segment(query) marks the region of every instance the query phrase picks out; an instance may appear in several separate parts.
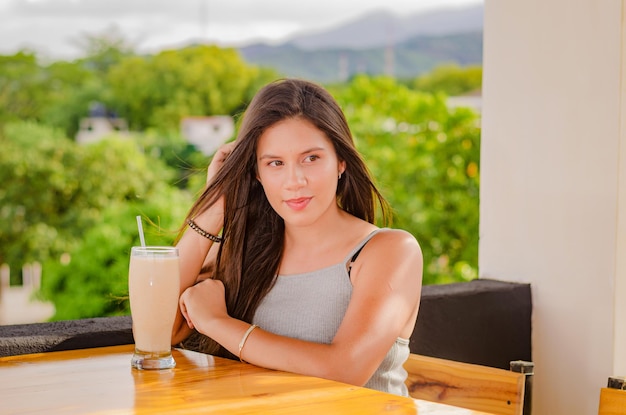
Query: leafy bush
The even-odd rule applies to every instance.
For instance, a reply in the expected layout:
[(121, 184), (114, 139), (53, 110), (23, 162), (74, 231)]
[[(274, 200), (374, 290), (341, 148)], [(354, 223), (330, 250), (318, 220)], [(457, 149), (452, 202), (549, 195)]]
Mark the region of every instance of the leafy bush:
[(164, 187), (148, 201), (125, 203), (116, 203), (104, 210), (100, 221), (85, 231), (84, 236), (76, 248), (57, 259), (51, 259), (43, 265), (42, 292), (43, 297), (54, 302), (56, 312), (53, 319), (60, 320), (129, 314), (128, 291), (128, 270), (131, 247), (140, 245), (135, 216), (141, 215), (144, 222), (146, 244), (152, 245), (171, 246), (191, 200), (186, 194), (172, 187)]
[(482, 67), (478, 66), (469, 66), (463, 68), (453, 64), (439, 66), (435, 68), (430, 72), (414, 79), (411, 86), (415, 89), (423, 92), (440, 93), (442, 92), (448, 95), (461, 95), (478, 91), (482, 88)]
[(478, 245), (478, 225), (480, 132), (477, 114), (467, 109), (448, 110), (445, 103), (445, 96), (420, 93), (400, 85), (393, 79), (384, 77), (372, 78), (362, 76), (356, 78), (347, 86), (335, 92), (344, 108), (358, 146), (385, 196), (394, 210), (394, 226), (409, 231), (420, 241), (425, 259), (424, 282), (428, 284), (469, 280), (477, 277)]
[[(141, 140), (141, 136), (125, 137), (112, 137), (91, 145), (81, 146), (66, 138), (60, 130), (30, 122), (14, 122), (6, 125), (0, 137), (0, 179), (5, 185), (0, 188), (0, 262), (9, 264), (11, 269), (18, 270), (27, 262), (57, 259), (64, 253), (73, 252), (83, 244), (86, 231), (102, 223), (102, 217), (107, 210), (125, 204), (140, 206), (151, 203), (153, 199), (160, 200), (165, 194), (176, 198), (171, 203), (177, 205), (185, 193), (173, 193), (169, 188), (175, 177), (175, 172), (159, 160), (141, 152), (137, 142)], [(167, 206), (167, 218), (177, 209)], [(14, 272), (12, 277), (18, 277), (19, 273)]]

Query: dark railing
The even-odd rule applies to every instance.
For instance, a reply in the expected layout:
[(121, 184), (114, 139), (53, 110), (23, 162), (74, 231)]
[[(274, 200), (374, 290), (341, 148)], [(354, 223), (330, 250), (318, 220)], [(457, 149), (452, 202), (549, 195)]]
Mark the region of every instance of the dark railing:
[[(531, 318), (532, 306), (530, 285), (483, 279), (464, 283), (424, 286), (417, 324), (410, 340), (411, 352), (431, 356), (507, 369), (512, 360), (532, 361), (531, 350)], [(122, 316), (30, 324), (0, 326), (0, 356), (117, 345), (133, 343), (130, 316)]]

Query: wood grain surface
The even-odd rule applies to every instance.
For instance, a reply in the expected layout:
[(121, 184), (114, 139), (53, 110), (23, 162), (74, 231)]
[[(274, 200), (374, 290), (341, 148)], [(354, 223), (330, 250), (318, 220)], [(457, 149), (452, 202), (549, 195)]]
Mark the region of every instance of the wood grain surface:
[(408, 378), (406, 382), (410, 394), (413, 398), (448, 404), (480, 411), (484, 411), (496, 415), (522, 415), (524, 400), (525, 375), (502, 369), (413, 354), (411, 354), (404, 365), (408, 373)]
[(599, 408), (598, 415), (622, 415), (626, 414), (626, 390), (622, 390), (606, 388), (601, 388)]
[(5, 414), (154, 414), (193, 414), (200, 413), (223, 414), (380, 414), (476, 415), (483, 414), (449, 406), (430, 403), (327, 380), (260, 368), (255, 366), (186, 350), (174, 349), (173, 354), (177, 364), (176, 368), (157, 371), (139, 371), (130, 367), (133, 345), (97, 348), (6, 357), (0, 358), (0, 413)]

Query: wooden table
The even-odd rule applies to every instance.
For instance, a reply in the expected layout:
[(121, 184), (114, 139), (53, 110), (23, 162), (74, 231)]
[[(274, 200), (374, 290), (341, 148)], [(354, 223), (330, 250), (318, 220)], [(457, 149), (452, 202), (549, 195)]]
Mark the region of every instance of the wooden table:
[(264, 369), (251, 365), (186, 350), (175, 349), (173, 353), (178, 366), (174, 369), (158, 371), (138, 371), (130, 367), (133, 345), (119, 346), (15, 356), (0, 358), (0, 414), (153, 414), (189, 414), (200, 413), (223, 414), (404, 414), (437, 415), (485, 415), (480, 413), (450, 406), (415, 400), (323, 379)]

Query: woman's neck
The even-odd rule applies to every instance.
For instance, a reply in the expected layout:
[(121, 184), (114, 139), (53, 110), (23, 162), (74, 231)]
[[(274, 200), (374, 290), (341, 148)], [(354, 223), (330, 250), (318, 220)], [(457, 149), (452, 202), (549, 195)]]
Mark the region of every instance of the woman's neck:
[(338, 210), (337, 214), (327, 218), (322, 222), (317, 222), (311, 226), (285, 226), (285, 238), (283, 255), (280, 267), (279, 273), (283, 275), (296, 274), (322, 268), (339, 263), (356, 244), (377, 227), (342, 210)]
[(306, 249), (311, 246), (318, 247), (326, 241), (329, 241), (329, 235), (334, 235), (341, 234), (340, 232), (350, 227), (354, 220), (358, 220), (357, 218), (338, 208), (337, 207), (336, 211), (332, 211), (316, 222), (306, 226), (300, 226), (285, 224), (285, 248), (297, 248), (302, 247)]

